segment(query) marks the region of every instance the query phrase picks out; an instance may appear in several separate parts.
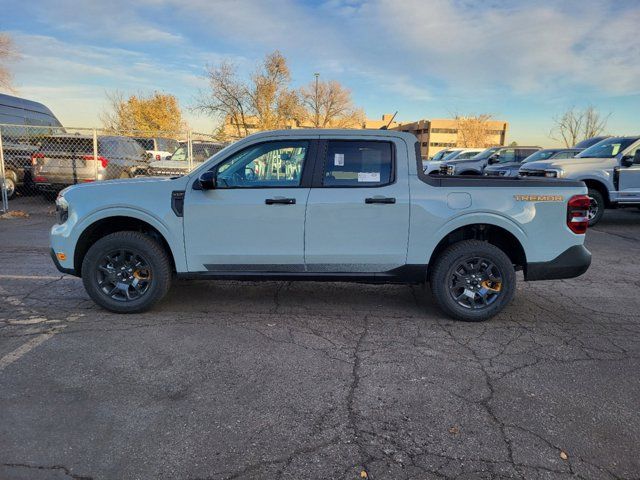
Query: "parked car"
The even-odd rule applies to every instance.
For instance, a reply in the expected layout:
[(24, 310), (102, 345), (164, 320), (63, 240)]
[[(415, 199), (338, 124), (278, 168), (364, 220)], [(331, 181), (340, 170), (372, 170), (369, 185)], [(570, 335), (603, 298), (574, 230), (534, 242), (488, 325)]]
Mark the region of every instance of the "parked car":
[(311, 130), (264, 131), (234, 143), (186, 175), (173, 178), (139, 178), (124, 182), (102, 182), (74, 186), (64, 190), (56, 200), (58, 219), (50, 234), (52, 258), (61, 272), (81, 276), (88, 294), (98, 305), (115, 312), (140, 312), (153, 306), (167, 293), (173, 277), (261, 280), (367, 281), (377, 283), (419, 283), (429, 281), (438, 305), (451, 317), (469, 321), (482, 321), (498, 313), (512, 300), (516, 290), (516, 270), (523, 270), (525, 280), (572, 278), (587, 271), (591, 254), (583, 247), (589, 201), (584, 184), (578, 181), (489, 177), (475, 178), (429, 176), (421, 170), (420, 144), (412, 134), (388, 130)]
[(597, 136), (589, 138), (577, 143), (573, 148), (582, 149), (582, 150), (590, 147), (603, 140), (612, 137), (609, 135), (605, 135), (607, 136)]
[(441, 175), (482, 175), (484, 169), (487, 165), (502, 164), (520, 162), (530, 155), (541, 149), (541, 147), (533, 146), (502, 146), (500, 147), (492, 147), (487, 149), (470, 159), (466, 160), (456, 160), (443, 162), (440, 168)]
[(503, 176), (512, 177), (517, 176), (520, 168), (523, 164), (540, 160), (555, 159), (563, 159), (572, 158), (582, 150), (575, 148), (570, 149), (564, 148), (558, 148), (556, 149), (546, 149), (540, 150), (529, 156), (520, 162), (502, 163), (485, 167), (484, 171), (484, 175), (493, 176)]
[[(187, 173), (190, 169), (188, 154), (187, 144), (181, 144), (173, 154), (160, 161), (151, 162), (149, 165), (148, 174), (154, 176), (168, 176), (183, 175)], [(220, 143), (192, 141), (192, 161), (191, 168), (197, 167), (210, 157), (224, 148), (225, 144)]]
[(443, 162), (447, 162), (453, 160), (463, 160), (472, 158), (484, 150), (481, 148), (462, 148), (458, 149), (452, 149), (438, 161), (433, 161), (423, 162), (425, 173), (436, 175), (440, 173), (440, 166)]
[(62, 125), (49, 108), (40, 103), (22, 98), (4, 94), (0, 94), (0, 124), (12, 125), (3, 129), (3, 140), (12, 139), (17, 142), (16, 138), (41, 134), (64, 133)]
[(629, 137), (613, 137), (607, 138), (584, 150), (572, 159), (560, 160), (553, 159), (544, 161), (528, 162), (520, 168), (519, 175), (526, 178), (544, 177), (549, 178), (559, 178), (583, 181), (588, 188), (588, 193), (590, 200), (590, 206), (588, 214), (589, 224), (593, 226), (599, 222), (606, 208), (611, 208), (619, 206), (640, 205), (640, 135)]
[(137, 137), (133, 138), (145, 149), (145, 151), (151, 155), (151, 159), (158, 161), (162, 160), (169, 156), (179, 148), (180, 142), (174, 139), (161, 137)]
[(34, 172), (34, 181), (39, 191), (51, 194), (56, 193), (65, 187), (73, 184), (120, 178), (130, 178), (147, 172), (149, 155), (133, 138), (121, 136), (98, 136), (97, 141), (97, 162), (94, 158), (93, 137), (86, 135), (74, 135), (66, 134), (49, 136), (44, 139), (40, 148), (33, 156)]
[(426, 173), (433, 173), (434, 168), (438, 169), (442, 161), (446, 156), (451, 154), (462, 150), (462, 148), (446, 148), (436, 153), (430, 160), (424, 157), (422, 158), (423, 170)]
[(27, 190), (34, 191), (32, 172), (32, 156), (38, 147), (28, 144), (16, 143), (8, 138), (2, 145), (4, 162), (5, 176), (5, 185), (8, 199), (13, 198), (18, 190)]

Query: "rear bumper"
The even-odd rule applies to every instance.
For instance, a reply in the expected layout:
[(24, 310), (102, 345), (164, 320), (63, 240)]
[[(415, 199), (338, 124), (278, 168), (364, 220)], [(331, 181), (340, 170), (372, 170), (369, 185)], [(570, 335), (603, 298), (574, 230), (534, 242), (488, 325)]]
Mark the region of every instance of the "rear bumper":
[(525, 271), (525, 280), (530, 281), (544, 280), (563, 279), (578, 277), (587, 271), (591, 263), (591, 253), (582, 245), (576, 245), (566, 250), (554, 259), (548, 262), (544, 262), (528, 263)]

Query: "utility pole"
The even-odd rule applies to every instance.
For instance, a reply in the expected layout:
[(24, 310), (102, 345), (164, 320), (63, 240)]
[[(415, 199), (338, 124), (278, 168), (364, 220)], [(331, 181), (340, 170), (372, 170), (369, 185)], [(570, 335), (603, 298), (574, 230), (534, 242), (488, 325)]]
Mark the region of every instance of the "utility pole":
[(314, 104), (315, 108), (315, 127), (318, 128), (319, 126), (319, 106), (318, 102), (319, 100), (318, 95), (318, 91), (319, 73), (314, 73), (315, 79), (315, 100)]

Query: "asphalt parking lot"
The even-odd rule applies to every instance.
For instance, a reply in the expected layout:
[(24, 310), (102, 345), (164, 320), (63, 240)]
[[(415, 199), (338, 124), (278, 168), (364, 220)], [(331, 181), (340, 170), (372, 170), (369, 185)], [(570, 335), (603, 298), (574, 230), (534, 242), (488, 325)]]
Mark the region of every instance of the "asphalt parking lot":
[(504, 478), (545, 479), (549, 478), (640, 479), (640, 209), (608, 211), (602, 222), (588, 233), (587, 245), (595, 257), (587, 275), (573, 280), (519, 284), (515, 301), (504, 313), (487, 323), (467, 324), (450, 321), (437, 311), (426, 290), (419, 287), (277, 282), (259, 283), (180, 281), (157, 309), (142, 315), (118, 316), (98, 309), (85, 294), (80, 279), (60, 275), (49, 260), (47, 234), (54, 217), (28, 199), (21, 207), (31, 211), (31, 217), (0, 221), (0, 479), (238, 479), (261, 478), (304, 479), (357, 479), (366, 472), (369, 479)]

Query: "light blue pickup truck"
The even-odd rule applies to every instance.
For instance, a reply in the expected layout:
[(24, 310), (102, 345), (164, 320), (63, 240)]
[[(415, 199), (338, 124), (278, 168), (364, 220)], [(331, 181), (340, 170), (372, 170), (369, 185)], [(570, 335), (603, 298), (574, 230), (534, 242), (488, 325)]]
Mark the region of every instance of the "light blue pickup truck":
[(61, 272), (81, 276), (88, 294), (97, 303), (110, 311), (126, 313), (144, 311), (163, 298), (175, 277), (245, 280), (269, 279), (390, 283), (430, 283), (436, 302), (446, 314), (465, 321), (481, 321), (494, 316), (512, 300), (516, 289), (516, 270), (523, 270), (525, 280), (570, 278), (581, 275), (589, 267), (591, 256), (584, 246), (589, 201), (585, 185), (578, 181), (489, 177), (429, 176), (422, 171), (419, 144), (411, 134), (384, 130), (289, 130), (258, 133), (226, 147), (187, 175), (170, 178), (142, 178), (99, 182), (66, 188), (57, 199), (57, 223), (51, 228), (51, 258)]

